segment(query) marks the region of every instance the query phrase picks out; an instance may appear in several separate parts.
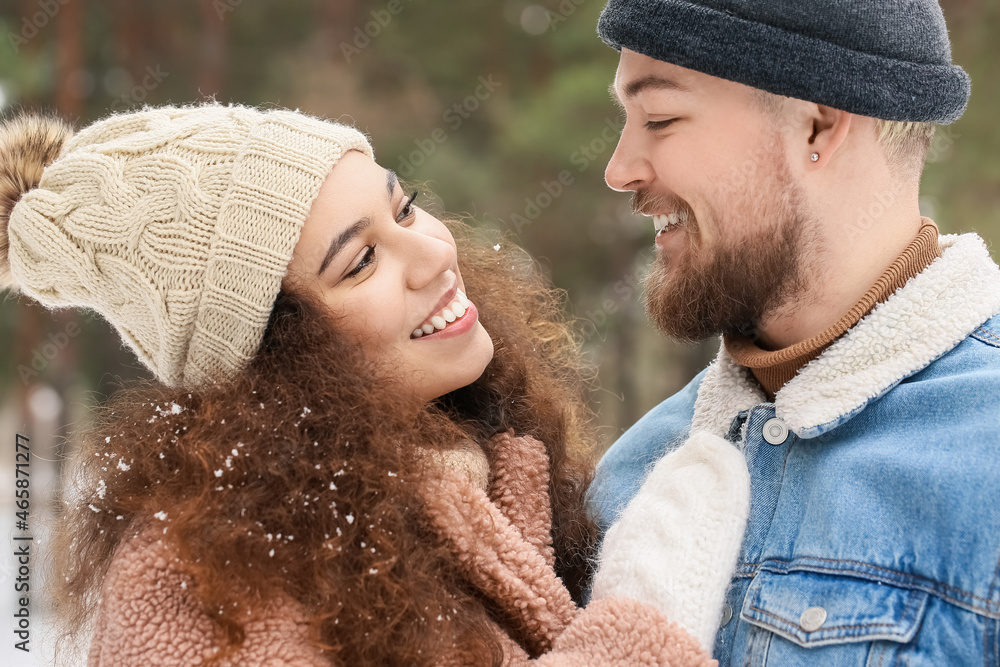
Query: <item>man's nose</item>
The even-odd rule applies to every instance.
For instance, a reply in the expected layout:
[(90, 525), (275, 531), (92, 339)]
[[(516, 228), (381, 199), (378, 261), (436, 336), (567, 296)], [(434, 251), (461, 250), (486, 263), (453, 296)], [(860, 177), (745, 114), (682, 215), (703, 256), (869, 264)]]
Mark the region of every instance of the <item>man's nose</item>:
[(646, 186), (653, 180), (653, 172), (652, 167), (647, 157), (642, 137), (632, 130), (627, 122), (616, 148), (605, 170), (605, 181), (610, 188), (619, 191), (633, 191)]

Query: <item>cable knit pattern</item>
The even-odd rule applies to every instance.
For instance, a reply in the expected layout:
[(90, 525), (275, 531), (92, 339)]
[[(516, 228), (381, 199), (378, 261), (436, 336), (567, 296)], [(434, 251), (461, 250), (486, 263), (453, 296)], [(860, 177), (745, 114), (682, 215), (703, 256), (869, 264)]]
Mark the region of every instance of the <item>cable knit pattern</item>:
[(249, 107), (212, 104), (190, 107), (161, 107), (111, 116), (80, 131), (66, 142), (58, 158), (44, 170), (37, 187), (27, 192), (13, 208), (8, 228), (11, 275), (21, 290), (49, 308), (84, 307), (100, 312), (118, 331), (137, 356), (164, 384), (189, 386), (220, 379), (243, 366), (257, 350), (304, 221), (324, 179), (343, 154), (351, 149), (373, 154), (365, 136), (355, 129), (285, 110), (260, 111)]
[[(679, 624), (669, 621), (655, 606), (621, 598), (600, 599), (585, 609), (577, 609), (549, 563), (551, 511), (548, 495), (548, 459), (543, 445), (536, 440), (506, 435), (496, 438), (497, 463), (489, 496), (462, 472), (445, 467), (436, 481), (427, 485), (427, 496), (431, 518), (480, 593), (494, 601), (502, 616), (494, 625), (507, 667), (535, 664), (551, 667), (710, 667), (717, 664)], [(102, 605), (90, 651), (90, 667), (189, 666), (202, 664), (217, 646), (210, 618), (197, 606), (195, 583), (185, 579), (182, 563), (172, 556), (153, 528), (126, 542), (117, 553), (104, 584)], [(333, 664), (309, 643), (307, 618), (300, 605), (281, 599), (264, 610), (261, 620), (247, 625), (244, 645), (222, 665), (319, 667)], [(445, 647), (435, 663), (442, 667), (462, 667), (458, 656)], [(522, 647), (508, 632), (513, 622), (530, 646)], [(503, 499), (503, 510), (488, 499)]]

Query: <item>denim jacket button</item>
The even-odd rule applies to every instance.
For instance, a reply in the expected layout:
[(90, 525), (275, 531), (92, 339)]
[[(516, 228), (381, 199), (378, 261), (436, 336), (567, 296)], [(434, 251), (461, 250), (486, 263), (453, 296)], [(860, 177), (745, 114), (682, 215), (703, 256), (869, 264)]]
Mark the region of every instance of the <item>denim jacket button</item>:
[(721, 626), (726, 626), (733, 617), (733, 608), (729, 603), (725, 603), (722, 611)]
[(784, 422), (780, 419), (776, 418), (772, 418), (766, 422), (763, 427), (763, 436), (766, 441), (773, 445), (780, 445), (787, 439), (788, 429)]
[(800, 618), (800, 627), (807, 632), (812, 632), (820, 628), (825, 621), (827, 616), (826, 610), (823, 607), (815, 606), (807, 609), (803, 612)]

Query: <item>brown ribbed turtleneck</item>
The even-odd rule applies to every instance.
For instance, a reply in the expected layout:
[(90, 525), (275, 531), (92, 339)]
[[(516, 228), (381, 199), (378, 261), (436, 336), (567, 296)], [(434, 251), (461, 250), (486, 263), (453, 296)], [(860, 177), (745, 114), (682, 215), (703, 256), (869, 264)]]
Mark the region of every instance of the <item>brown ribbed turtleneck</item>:
[(760, 348), (748, 338), (736, 335), (724, 337), (725, 349), (737, 363), (749, 368), (767, 394), (768, 400), (773, 401), (777, 391), (796, 375), (801, 368), (817, 357), (837, 339), (873, 310), (876, 305), (885, 301), (911, 278), (921, 272), (941, 254), (938, 243), (938, 229), (931, 219), (925, 218), (917, 236), (885, 271), (859, 301), (835, 324), (820, 334), (801, 342), (779, 350), (769, 351)]

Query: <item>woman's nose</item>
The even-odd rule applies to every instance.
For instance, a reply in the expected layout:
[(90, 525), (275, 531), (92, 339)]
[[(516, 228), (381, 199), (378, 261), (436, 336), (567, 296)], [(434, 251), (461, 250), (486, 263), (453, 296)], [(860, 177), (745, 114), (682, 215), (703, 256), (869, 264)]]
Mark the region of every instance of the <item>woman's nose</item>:
[(410, 289), (420, 289), (431, 283), (446, 271), (455, 269), (457, 256), (455, 245), (433, 235), (414, 230), (402, 230), (411, 236), (405, 240), (404, 251), (405, 273), (407, 285)]

